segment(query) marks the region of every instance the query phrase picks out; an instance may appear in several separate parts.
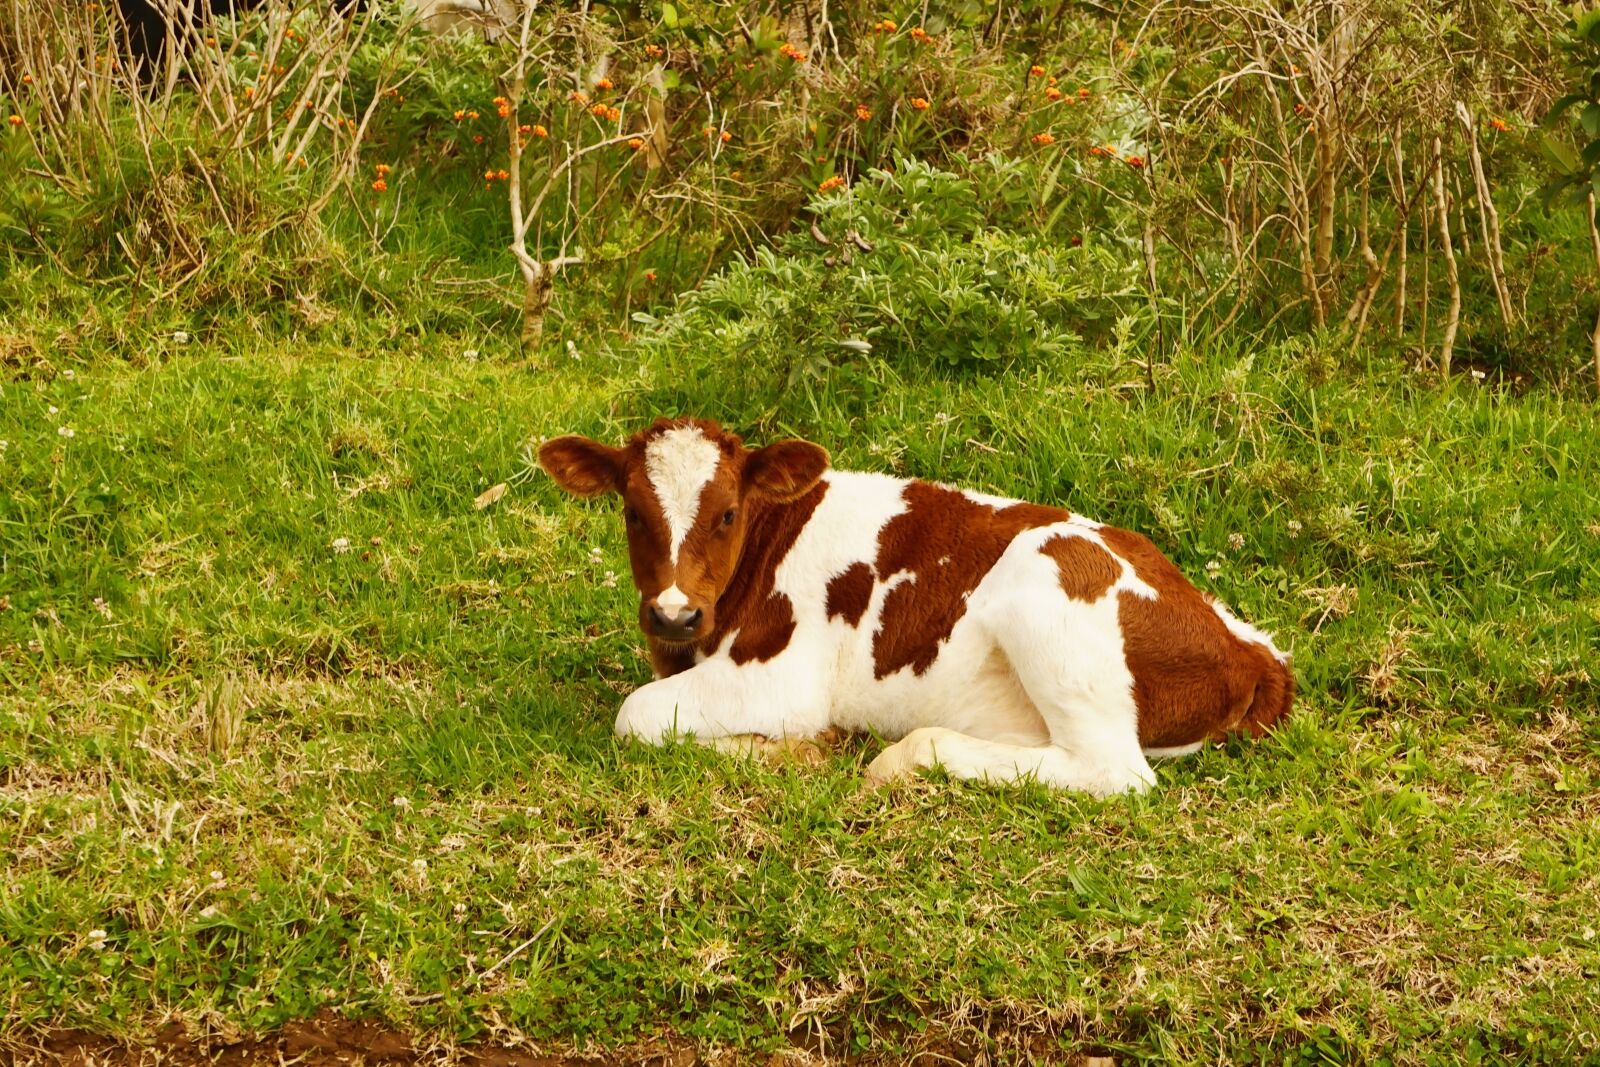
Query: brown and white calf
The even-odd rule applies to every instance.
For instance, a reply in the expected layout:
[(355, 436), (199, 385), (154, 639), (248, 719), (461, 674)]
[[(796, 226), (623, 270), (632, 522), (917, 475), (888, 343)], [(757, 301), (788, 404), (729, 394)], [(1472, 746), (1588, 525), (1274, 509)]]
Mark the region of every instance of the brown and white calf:
[(1147, 757), (1183, 755), (1236, 729), (1261, 734), (1289, 711), (1295, 683), (1286, 658), (1266, 636), (1196, 588), (1145, 537), (1054, 508), (878, 474), (830, 470), (827, 451), (807, 441), (786, 440), (753, 450), (711, 422), (661, 419), (617, 448), (574, 435), (550, 440), (539, 449), (539, 462), (563, 488), (586, 497), (612, 491), (622, 495), (632, 569), (656, 678), (624, 700), (616, 733), (657, 744), (683, 734), (707, 743), (745, 735), (807, 739), (829, 730), (870, 731), (895, 741), (867, 769), (874, 781), (938, 763), (955, 777), (1009, 780), (1024, 777), (1100, 795), (1147, 788), (1155, 779)]

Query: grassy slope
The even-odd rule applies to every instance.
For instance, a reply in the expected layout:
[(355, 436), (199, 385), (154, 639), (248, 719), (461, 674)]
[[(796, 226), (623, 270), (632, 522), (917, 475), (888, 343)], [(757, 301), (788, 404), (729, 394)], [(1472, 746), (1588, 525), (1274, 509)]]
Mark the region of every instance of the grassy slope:
[[(362, 345), (363, 356), (299, 346), (182, 347), (144, 368), (84, 363), (72, 380), (6, 382), (1, 393), (0, 686), (0, 1009), (7, 1034), (48, 1021), (132, 1033), (170, 1011), (265, 1028), (325, 1004), (463, 1038), (505, 1025), (543, 1039), (614, 1043), (671, 1028), (708, 1042), (780, 1046), (791, 1029), (914, 1043), (918, 1028), (981, 1030), (1011, 1048), (1033, 1031), (1171, 1060), (1424, 1058), (1498, 1048), (1563, 1061), (1599, 1045), (1600, 720), (1593, 668), (1600, 625), (1600, 435), (1590, 406), (1335, 371), (1316, 353), (1215, 354), (1160, 369), (1152, 392), (1135, 366), (1105, 361), (1001, 381), (903, 383), (863, 373), (788, 408), (781, 420), (828, 443), (840, 465), (895, 469), (1053, 501), (1152, 533), (1183, 567), (1293, 647), (1305, 694), (1297, 718), (1261, 746), (1231, 745), (1167, 767), (1153, 796), (1101, 803), (1033, 788), (989, 789), (925, 779), (873, 794), (857, 790), (872, 743), (850, 747), (820, 771), (773, 768), (697, 751), (618, 749), (608, 732), (618, 695), (648, 677), (631, 619), (625, 554), (610, 506), (569, 502), (526, 469), (525, 441), (562, 429), (614, 434), (649, 410), (695, 405), (743, 423), (757, 412), (702, 381), (652, 385), (623, 364), (551, 373), (465, 360), (449, 338)], [(209, 751), (203, 691), (234, 671), (246, 713), (238, 739), (220, 755)], [(480, 982), (476, 976), (540, 930), (536, 944)], [(480, 513), (472, 497), (505, 479), (510, 493)]]

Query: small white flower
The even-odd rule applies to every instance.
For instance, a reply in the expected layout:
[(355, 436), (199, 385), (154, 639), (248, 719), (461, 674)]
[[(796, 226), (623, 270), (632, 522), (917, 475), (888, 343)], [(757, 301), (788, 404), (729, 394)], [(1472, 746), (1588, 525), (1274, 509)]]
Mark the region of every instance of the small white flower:
[(945, 412), (941, 411), (934, 414), (932, 425), (935, 427), (945, 425), (953, 421), (953, 417)]
[(223, 881), (224, 877), (222, 872), (215, 869), (209, 872), (209, 878), (214, 883), (219, 883)]
[(333, 539), (330, 543), (330, 547), (335, 554), (344, 554), (350, 552), (351, 543), (348, 537), (340, 537)]
[(57, 431), (59, 436), (68, 439), (75, 437), (75, 432), (70, 426), (60, 426)]
[(103, 618), (109, 621), (113, 618), (113, 613), (108, 603), (102, 597), (95, 597), (92, 602), (95, 609)]
[(66, 380), (73, 380), (76, 378), (76, 374), (75, 370), (69, 368), (63, 370), (61, 373), (62, 378)]
[(617, 576), (615, 572), (609, 570), (605, 572), (602, 584), (604, 588), (616, 588), (617, 584)]
[(1240, 533), (1235, 532), (1229, 534), (1227, 541), (1229, 549), (1236, 552), (1244, 548), (1245, 540), (1244, 536)]
[(9, 446), (9, 441), (0, 438), (0, 452), (3, 452), (7, 450)]
[(477, 360), (480, 355), (479, 349), (473, 349), (467, 349), (463, 351), (463, 357), (468, 360)]
[(190, 342), (191, 336), (187, 331), (179, 330), (175, 330), (172, 336), (173, 341), (178, 344), (186, 344)]
[(218, 913), (218, 908), (214, 905), (207, 905), (199, 913), (202, 918), (214, 918)]
[(1470, 372), (1473, 379), (1481, 381), (1486, 379), (1486, 374), (1484, 371), (1477, 368), (1471, 368)]
[(412, 872), (418, 875), (426, 875), (428, 868), (427, 860), (419, 857), (413, 860), (410, 865)]
[(1208, 577), (1215, 578), (1219, 575), (1222, 569), (1222, 565), (1220, 561), (1214, 559), (1207, 562), (1205, 566), (1205, 570)]
[(465, 919), (468, 910), (466, 904), (462, 901), (457, 901), (453, 907), (453, 914), (457, 921), (461, 921)]
[(89, 931), (87, 937), (97, 947), (102, 947), (108, 936), (107, 932), (103, 929), (97, 928)]
[(59, 408), (54, 405), (50, 405), (47, 409), (47, 413), (51, 415), (55, 415), (59, 412)]
[(409, 810), (412, 806), (411, 801), (406, 797), (402, 795), (397, 795), (392, 798), (392, 803), (395, 808), (402, 811)]
[(1287, 522), (1287, 532), (1290, 539), (1297, 539), (1303, 529), (1301, 522), (1292, 519)]

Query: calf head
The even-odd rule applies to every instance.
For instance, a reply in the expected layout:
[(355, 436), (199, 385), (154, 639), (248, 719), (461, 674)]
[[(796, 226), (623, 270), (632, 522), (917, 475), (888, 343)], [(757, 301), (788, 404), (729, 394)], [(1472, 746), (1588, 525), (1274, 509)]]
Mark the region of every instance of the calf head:
[(640, 593), (640, 623), (646, 634), (659, 644), (679, 647), (693, 644), (716, 629), (716, 604), (736, 573), (753, 520), (765, 510), (801, 497), (814, 487), (828, 466), (829, 456), (821, 446), (799, 440), (785, 440), (754, 450), (745, 448), (740, 438), (705, 420), (661, 419), (617, 448), (579, 436), (561, 436), (540, 446), (538, 462), (564, 489), (585, 497), (614, 491), (622, 497), (633, 579)]

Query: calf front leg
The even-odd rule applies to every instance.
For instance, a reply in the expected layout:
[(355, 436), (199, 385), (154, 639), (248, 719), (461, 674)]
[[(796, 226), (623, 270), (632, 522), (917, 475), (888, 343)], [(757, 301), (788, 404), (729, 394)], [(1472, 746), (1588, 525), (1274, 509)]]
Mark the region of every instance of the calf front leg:
[(795, 664), (735, 664), (721, 657), (707, 660), (686, 671), (648, 683), (625, 699), (614, 726), (618, 736), (660, 745), (678, 737), (692, 736), (704, 742), (756, 734), (768, 739), (812, 737), (827, 727), (826, 705), (816, 690), (816, 675)]

